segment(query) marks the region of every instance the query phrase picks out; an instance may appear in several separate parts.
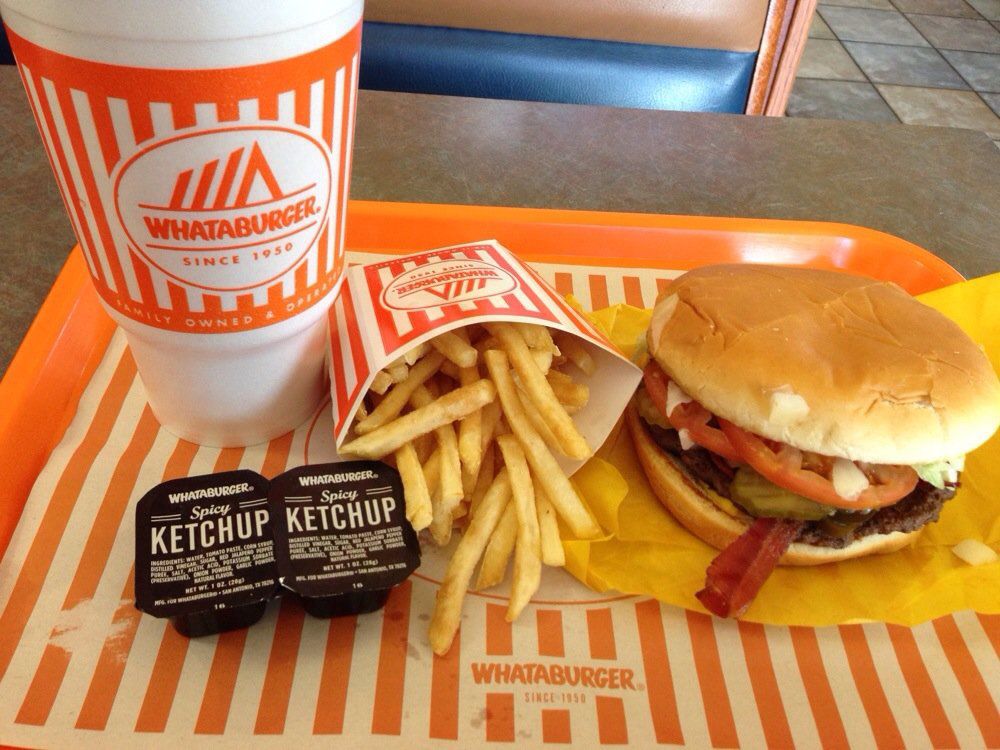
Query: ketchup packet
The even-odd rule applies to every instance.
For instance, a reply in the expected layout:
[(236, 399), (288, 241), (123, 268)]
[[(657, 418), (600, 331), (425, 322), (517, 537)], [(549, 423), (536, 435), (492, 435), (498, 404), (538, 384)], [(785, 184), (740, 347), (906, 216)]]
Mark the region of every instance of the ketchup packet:
[(180, 634), (193, 637), (246, 627), (262, 618), (268, 600), (278, 593), (278, 577), (267, 497), (268, 480), (253, 471), (241, 470), (166, 481), (146, 493), (136, 507), (135, 607), (157, 617), (167, 617)]
[(272, 479), (269, 499), (274, 525), (276, 552), (282, 585), (299, 595), (307, 612), (319, 618), (373, 612), (383, 606), (391, 589), (404, 580), (420, 565), (420, 551), (416, 534), (406, 519), (402, 482), (396, 470), (377, 461), (355, 461), (298, 467)]

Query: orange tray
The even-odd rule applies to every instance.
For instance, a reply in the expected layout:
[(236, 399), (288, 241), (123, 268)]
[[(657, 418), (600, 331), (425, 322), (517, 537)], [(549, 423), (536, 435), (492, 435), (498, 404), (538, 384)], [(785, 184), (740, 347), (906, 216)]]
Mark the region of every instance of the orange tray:
[[(350, 250), (377, 252), (408, 252), (490, 237), (516, 249), (526, 260), (634, 268), (685, 269), (711, 263), (734, 262), (771, 263), (840, 269), (894, 281), (914, 295), (962, 280), (962, 276), (947, 263), (922, 248), (894, 236), (854, 225), (814, 222), (537, 209), (353, 201), (349, 203), (346, 242)], [(5, 551), (32, 484), (74, 415), (76, 402), (101, 358), (115, 327), (92, 290), (79, 247), (74, 248), (0, 384), (0, 471), (0, 555)]]
[[(396, 589), (384, 613), (364, 620), (310, 622), (292, 597), (274, 606), (260, 625), (231, 637), (189, 643), (161, 621), (140, 617), (132, 605), (127, 559), (106, 566), (134, 485), (112, 475), (92, 518), (68, 525), (82, 493), (55, 492), (28, 506), (68, 521), (43, 522), (7, 548), (36, 479), (49, 462), (68, 457), (58, 444), (81, 405), (88, 416), (86, 389), (111, 372), (99, 363), (118, 360), (119, 386), (132, 383), (131, 357), (106, 358), (115, 326), (100, 308), (79, 249), (73, 251), (0, 385), (0, 549), (15, 585), (26, 580), (17, 607), (4, 607), (0, 654), (10, 695), (0, 702), (0, 741), (45, 746), (196, 742), (236, 744), (254, 740), (329, 746), (337, 733), (346, 745), (457, 747), (495, 740), (539, 747), (554, 743), (715, 746), (902, 746), (904, 736), (920, 746), (1000, 746), (1000, 729), (987, 683), (999, 621), (995, 616), (958, 613), (912, 629), (875, 623), (816, 629), (724, 621), (638, 597), (535, 601), (536, 613), (514, 630), (503, 619), (504, 606), (482, 598), (466, 606), (461, 645), (444, 658), (432, 657), (425, 643), (407, 639), (410, 627), (429, 617), (436, 589), (433, 579), (417, 576)], [(349, 206), (347, 248), (371, 252), (404, 252), (495, 237), (597, 307), (611, 298), (648, 305), (669, 272), (715, 262), (766, 262), (843, 269), (895, 281), (914, 294), (962, 280), (958, 273), (937, 257), (900, 239), (858, 227), (830, 224), (523, 209), (353, 202)], [(560, 708), (534, 704), (534, 689), (476, 677), (476, 669), (524, 658), (536, 663), (542, 657), (555, 668), (583, 664), (643, 677), (616, 692), (576, 691)], [(157, 444), (155, 419), (143, 408), (128, 448), (97, 463), (80, 443), (67, 443), (70, 484), (89, 471), (124, 465), (137, 477), (144, 461), (164, 476), (176, 458), (189, 467), (199, 449), (172, 437)], [(76, 573), (45, 566), (56, 558), (31, 551), (60, 545), (87, 539)], [(294, 436), (278, 438), (259, 451), (261, 472), (270, 476), (284, 468)], [(83, 641), (66, 641), (70, 613), (98, 627)], [(111, 431), (118, 409), (95, 410), (87, 431)], [(58, 579), (43, 599), (32, 599), (48, 577)], [(36, 671), (7, 669), (21, 655)], [(63, 605), (53, 621), (48, 608)], [(96, 609), (75, 611), (88, 600)]]

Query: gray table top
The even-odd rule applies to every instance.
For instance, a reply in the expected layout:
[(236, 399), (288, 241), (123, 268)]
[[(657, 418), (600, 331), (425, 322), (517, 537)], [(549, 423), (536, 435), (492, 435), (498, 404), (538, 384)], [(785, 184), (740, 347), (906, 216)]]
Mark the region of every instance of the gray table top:
[[(838, 221), (871, 227), (905, 238), (941, 256), (968, 277), (1000, 271), (1000, 152), (983, 133), (951, 129), (867, 123), (631, 110), (364, 91), (360, 93), (351, 196), (360, 199)], [(0, 74), (0, 289), (0, 374), (6, 367), (75, 241), (15, 69), (2, 67)]]

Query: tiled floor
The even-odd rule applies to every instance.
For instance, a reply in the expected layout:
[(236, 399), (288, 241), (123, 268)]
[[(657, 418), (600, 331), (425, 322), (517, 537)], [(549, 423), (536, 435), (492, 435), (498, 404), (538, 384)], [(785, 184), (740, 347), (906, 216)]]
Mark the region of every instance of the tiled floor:
[(974, 129), (986, 132), (1000, 146), (1000, 0), (820, 0), (787, 111), (788, 116), (900, 122)]

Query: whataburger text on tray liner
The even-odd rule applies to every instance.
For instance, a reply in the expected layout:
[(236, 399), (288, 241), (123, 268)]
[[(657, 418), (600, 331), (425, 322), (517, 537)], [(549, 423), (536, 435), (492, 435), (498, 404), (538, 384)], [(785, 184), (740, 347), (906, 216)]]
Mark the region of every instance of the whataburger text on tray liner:
[(430, 628), (430, 643), (437, 653), (446, 653), (458, 628), (462, 601), (477, 562), (482, 561), (476, 589), (485, 589), (502, 582), (511, 555), (514, 559), (513, 586), (506, 618), (515, 620), (540, 585), (541, 564), (564, 565), (556, 514), (578, 538), (596, 538), (601, 531), (567, 478), (605, 440), (639, 381), (639, 370), (531, 270), (495, 241), (482, 241), (351, 268), (331, 315), (331, 374), (334, 424), (338, 448), (346, 455), (393, 461), (403, 477), (408, 517), (416, 530), (428, 529), (435, 544), (447, 545), (455, 522), (468, 523), (446, 572)]

